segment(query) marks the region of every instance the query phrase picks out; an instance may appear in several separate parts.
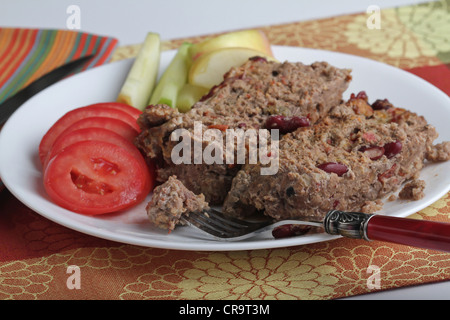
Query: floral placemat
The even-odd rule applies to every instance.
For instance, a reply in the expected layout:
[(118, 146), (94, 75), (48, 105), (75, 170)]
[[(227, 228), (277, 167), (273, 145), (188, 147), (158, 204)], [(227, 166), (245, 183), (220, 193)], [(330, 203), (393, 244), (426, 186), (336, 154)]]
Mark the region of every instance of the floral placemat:
[[(333, 299), (408, 286), (450, 280), (450, 254), (379, 242), (366, 242), (343, 239), (287, 248), (224, 252), (193, 252), (141, 247), (102, 240), (70, 230), (43, 218), (23, 205), (6, 190), (0, 193), (0, 299), (189, 299), (193, 300), (252, 299), (293, 300)], [(450, 0), (381, 10), (379, 30), (371, 19), (372, 30), (367, 26), (372, 13), (363, 13), (302, 22), (261, 27), (273, 44), (316, 48), (355, 54), (390, 64), (418, 75), (450, 94)], [(411, 218), (450, 222), (450, 193)], [(118, 47), (111, 59), (114, 61), (135, 56), (141, 45)], [(164, 49), (173, 49), (185, 41), (199, 41), (206, 37), (170, 40), (164, 43)]]

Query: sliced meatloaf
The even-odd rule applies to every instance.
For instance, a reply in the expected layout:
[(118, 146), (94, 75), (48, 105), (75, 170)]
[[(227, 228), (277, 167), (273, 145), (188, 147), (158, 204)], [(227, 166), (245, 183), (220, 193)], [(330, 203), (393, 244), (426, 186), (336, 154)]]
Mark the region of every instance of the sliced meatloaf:
[[(367, 97), (354, 95), (347, 103), (336, 106), (322, 122), (314, 126), (302, 128), (283, 136), (279, 145), (279, 171), (274, 175), (260, 175), (260, 165), (246, 165), (239, 171), (234, 179), (223, 209), (229, 215), (244, 217), (259, 211), (277, 219), (300, 217), (320, 219), (331, 209), (352, 211), (373, 212), (380, 208), (382, 198), (392, 192), (397, 191), (404, 182), (417, 179), (426, 158), (445, 160), (447, 143), (433, 147), (433, 142), (437, 137), (436, 131), (422, 116), (387, 104), (374, 104), (373, 108), (367, 103)], [(420, 197), (420, 191), (423, 187), (422, 181), (411, 185), (418, 192), (410, 193), (415, 197)]]
[[(242, 166), (234, 164), (204, 164), (174, 164), (171, 157), (172, 150), (181, 140), (171, 141), (171, 135), (177, 129), (186, 129), (193, 140), (194, 123), (200, 122), (202, 130), (213, 129), (224, 131), (228, 129), (256, 129), (263, 128), (268, 117), (272, 115), (281, 115), (289, 117), (303, 117), (312, 125), (329, 112), (330, 108), (342, 102), (342, 94), (346, 90), (351, 79), (350, 70), (336, 68), (325, 62), (318, 62), (308, 65), (297, 63), (267, 61), (261, 58), (252, 58), (241, 67), (233, 68), (225, 75), (222, 83), (214, 88), (187, 113), (182, 113), (163, 105), (151, 106), (146, 109), (139, 120), (142, 131), (137, 139), (136, 144), (148, 158), (156, 159), (158, 166), (158, 180), (163, 182), (174, 174), (190, 190), (197, 194), (203, 193), (207, 201), (213, 204), (222, 204), (231, 186), (232, 180)], [(206, 147), (209, 143), (203, 142), (202, 147)]]

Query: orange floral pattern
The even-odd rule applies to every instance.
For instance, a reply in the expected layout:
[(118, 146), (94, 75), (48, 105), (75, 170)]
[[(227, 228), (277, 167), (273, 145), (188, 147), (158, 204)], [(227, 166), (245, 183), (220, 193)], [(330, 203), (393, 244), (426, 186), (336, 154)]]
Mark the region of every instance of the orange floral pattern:
[(185, 278), (179, 285), (183, 290), (179, 298), (208, 300), (213, 299), (242, 299), (246, 300), (277, 299), (281, 300), (302, 298), (321, 299), (328, 297), (334, 291), (333, 286), (339, 281), (335, 274), (336, 270), (333, 266), (328, 265), (328, 260), (324, 257), (303, 251), (296, 252), (289, 249), (279, 249), (277, 250), (263, 250), (221, 253), (211, 254), (207, 257), (194, 261), (192, 269), (188, 270), (183, 274)]
[(397, 8), (383, 10), (381, 17), (381, 28), (369, 30), (366, 26), (367, 17), (360, 15), (355, 16), (352, 22), (348, 23), (344, 32), (349, 43), (353, 44), (359, 48), (368, 51), (371, 56), (378, 57), (385, 62), (403, 68), (410, 68), (425, 65), (432, 65), (441, 64), (440, 60), (436, 58), (440, 52), (445, 52), (450, 51), (450, 34), (444, 31), (450, 29), (450, 22), (445, 1), (440, 4), (430, 3), (418, 6), (412, 6)]
[(41, 262), (45, 259), (38, 259), (32, 262), (28, 261), (13, 261), (0, 264), (0, 300), (19, 299), (27, 300), (36, 299), (48, 291), (50, 282), (52, 281), (53, 277), (49, 272), (51, 268)]

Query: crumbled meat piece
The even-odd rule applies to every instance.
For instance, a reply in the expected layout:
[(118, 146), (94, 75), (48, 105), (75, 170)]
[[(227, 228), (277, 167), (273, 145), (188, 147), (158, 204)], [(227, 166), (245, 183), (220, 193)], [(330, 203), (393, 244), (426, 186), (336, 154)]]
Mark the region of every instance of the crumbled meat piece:
[(171, 107), (163, 104), (149, 105), (140, 116), (137, 121), (138, 124), (142, 130), (139, 136), (135, 140), (135, 145), (141, 150), (148, 159), (157, 160), (158, 164), (162, 162), (162, 151), (161, 146), (166, 138), (167, 138), (165, 134), (160, 134), (160, 126), (170, 120), (174, 122), (178, 119), (180, 114), (177, 109)]
[(156, 105), (149, 105), (138, 119), (138, 123), (141, 129), (146, 129), (159, 126), (175, 116), (179, 115), (179, 111), (175, 108), (173, 108), (167, 105), (161, 104)]
[(371, 106), (373, 110), (385, 110), (393, 107), (393, 106), (389, 101), (388, 99), (378, 99), (374, 103), (373, 102)]
[(380, 210), (383, 206), (383, 205), (382, 201), (378, 199), (379, 200), (371, 201), (366, 201), (362, 206), (360, 211), (364, 213), (373, 213)]
[(446, 161), (450, 160), (450, 141), (446, 141), (448, 142), (443, 142), (435, 145), (430, 148), (427, 153), (426, 158), (427, 160), (435, 162), (442, 161)]
[(421, 180), (414, 180), (412, 181), (407, 183), (400, 192), (399, 194), (399, 198), (403, 200), (419, 200), (423, 198), (424, 196), (425, 181)]
[(356, 99), (351, 99), (346, 103), (351, 107), (352, 107), (356, 114), (361, 114), (366, 116), (370, 116), (373, 115), (374, 110), (372, 108), (365, 99), (359, 98), (354, 98)]
[(210, 207), (206, 203), (203, 194), (196, 195), (185, 187), (175, 176), (171, 176), (166, 182), (158, 186), (154, 189), (151, 201), (148, 204), (146, 208), (149, 219), (152, 224), (162, 229), (173, 230), (176, 225), (180, 223), (180, 219), (182, 215), (187, 215), (191, 212), (201, 211)]
[(397, 200), (397, 196), (395, 194), (391, 194), (388, 198), (387, 200), (391, 202)]

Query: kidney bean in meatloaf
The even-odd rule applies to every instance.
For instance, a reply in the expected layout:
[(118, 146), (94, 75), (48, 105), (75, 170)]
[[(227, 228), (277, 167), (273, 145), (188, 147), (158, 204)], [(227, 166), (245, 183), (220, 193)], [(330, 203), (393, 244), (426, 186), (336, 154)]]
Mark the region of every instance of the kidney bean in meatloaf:
[[(232, 180), (242, 166), (233, 164), (197, 164), (174, 164), (171, 159), (171, 151), (179, 141), (171, 141), (170, 137), (173, 131), (180, 128), (186, 129), (192, 134), (195, 121), (201, 121), (203, 130), (213, 128), (221, 130), (240, 128), (245, 129), (255, 129), (264, 128), (268, 117), (274, 115), (286, 117), (302, 117), (303, 121), (313, 124), (322, 117), (334, 106), (341, 102), (343, 93), (347, 88), (351, 79), (350, 70), (336, 68), (325, 62), (318, 62), (308, 65), (297, 63), (264, 61), (264, 59), (251, 59), (240, 67), (233, 68), (225, 75), (222, 83), (215, 87), (187, 113), (181, 113), (164, 105), (150, 106), (144, 111), (139, 121), (142, 131), (135, 143), (148, 158), (156, 159), (158, 164), (158, 180), (164, 182), (173, 174), (190, 190), (197, 194), (203, 193), (210, 204), (221, 204), (230, 188)], [(203, 143), (203, 149), (208, 144)]]
[(260, 211), (273, 218), (280, 219), (299, 217), (303, 218), (322, 219), (328, 210), (337, 209), (352, 211), (372, 212), (381, 208), (381, 198), (397, 190), (405, 181), (417, 179), (426, 159), (431, 160), (435, 158), (444, 160), (446, 153), (442, 151), (448, 144), (433, 146), (433, 141), (438, 137), (435, 129), (421, 116), (403, 109), (392, 107), (375, 110), (368, 105), (366, 98), (353, 98), (346, 103), (332, 109), (327, 117), (318, 125), (301, 129), (286, 135), (281, 139), (279, 147), (279, 171), (274, 175), (260, 175), (260, 165), (247, 165), (237, 173), (224, 205), (224, 212), (230, 215), (242, 217)]

